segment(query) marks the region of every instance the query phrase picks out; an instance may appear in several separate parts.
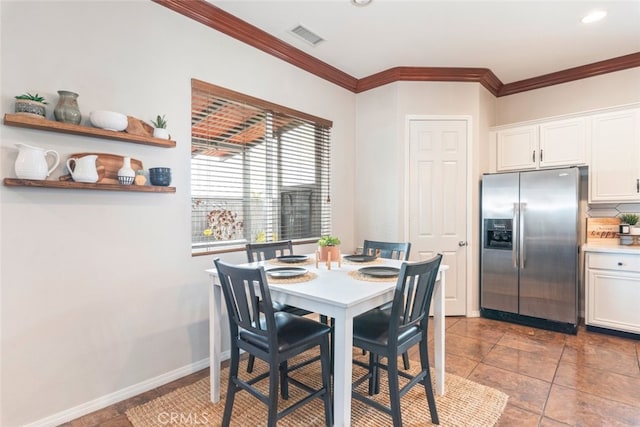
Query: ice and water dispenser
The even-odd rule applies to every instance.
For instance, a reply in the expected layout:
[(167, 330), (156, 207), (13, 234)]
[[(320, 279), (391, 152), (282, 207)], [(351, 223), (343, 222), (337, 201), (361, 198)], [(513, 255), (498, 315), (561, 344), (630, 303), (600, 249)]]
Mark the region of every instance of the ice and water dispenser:
[(484, 248), (491, 249), (498, 249), (511, 250), (513, 246), (513, 231), (512, 227), (513, 223), (513, 219), (484, 219)]

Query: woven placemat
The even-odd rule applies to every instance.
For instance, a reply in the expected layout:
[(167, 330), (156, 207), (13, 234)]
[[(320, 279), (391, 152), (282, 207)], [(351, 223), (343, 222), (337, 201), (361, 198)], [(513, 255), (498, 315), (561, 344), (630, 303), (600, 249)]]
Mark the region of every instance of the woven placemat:
[(377, 277), (374, 277), (360, 273), (360, 272), (356, 270), (348, 273), (349, 275), (355, 279), (364, 281), (379, 282), (395, 282), (398, 280), (397, 276), (391, 277), (385, 277), (381, 278)]
[(298, 266), (309, 265), (313, 264), (316, 261), (310, 257), (308, 259), (298, 262), (283, 262), (276, 259), (273, 259), (266, 261), (270, 264), (278, 266), (289, 266), (293, 267)]
[(309, 281), (313, 280), (317, 278), (317, 274), (313, 272), (308, 272), (303, 275), (291, 278), (277, 278), (271, 277), (267, 275), (267, 281), (272, 284), (289, 284), (300, 283)]
[(363, 262), (356, 262), (350, 261), (347, 259), (345, 259), (344, 256), (342, 261), (344, 264), (357, 265), (365, 266), (370, 265), (384, 264), (384, 260), (380, 258), (377, 258), (371, 261)]
[[(133, 427), (156, 427), (160, 425), (195, 425), (220, 426), (225, 404), (225, 396), (229, 369), (225, 368), (221, 373), (221, 401), (214, 404), (209, 401), (210, 391), (209, 376), (125, 412)], [(435, 398), (441, 427), (487, 427), (495, 425), (505, 408), (508, 398), (506, 394), (493, 388), (479, 384), (447, 372), (445, 379), (446, 393)], [(245, 391), (236, 393), (230, 426), (266, 426), (267, 407)], [(418, 384), (401, 398), (401, 409), (404, 426), (411, 427), (432, 425), (424, 388)], [(324, 426), (324, 407), (320, 399), (315, 400), (279, 420), (278, 427)], [(389, 416), (354, 399), (352, 403), (352, 426), (357, 427), (375, 427), (392, 425)], [(313, 387), (318, 387), (320, 382), (319, 361), (295, 371), (290, 375)], [(381, 370), (380, 386), (382, 391), (374, 399), (388, 406), (388, 387), (386, 371)], [(297, 387), (290, 386), (290, 397), (288, 401), (278, 400), (279, 411), (299, 399), (304, 395)], [(256, 359), (253, 374), (246, 374), (246, 362), (242, 362), (239, 371), (242, 379), (267, 370), (265, 363)], [(256, 386), (266, 393), (268, 389), (268, 380), (262, 380)], [(354, 364), (353, 372), (356, 379), (366, 371)], [(357, 348), (354, 352), (354, 359), (367, 360), (368, 356), (363, 356)], [(419, 369), (419, 362), (413, 361), (410, 373), (416, 373)], [(366, 394), (366, 380), (357, 390)], [(400, 378), (400, 385), (406, 384), (406, 380)], [(432, 369), (432, 379), (435, 377)], [(290, 365), (295, 363), (295, 358)]]

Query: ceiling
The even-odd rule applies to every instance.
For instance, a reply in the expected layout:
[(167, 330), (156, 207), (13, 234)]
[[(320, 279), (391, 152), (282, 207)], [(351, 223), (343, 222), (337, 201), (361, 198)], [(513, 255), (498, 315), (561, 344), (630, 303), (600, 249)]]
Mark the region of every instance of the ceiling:
[[(207, 0), (217, 7), (356, 79), (360, 79), (397, 67), (461, 67), (488, 68), (504, 84), (511, 83), (597, 62), (640, 52), (640, 0), (583, 1), (579, 0), (533, 1), (505, 0), (497, 1), (373, 0), (368, 6), (355, 6), (348, 0)], [(302, 25), (325, 39), (314, 47), (289, 32), (297, 25)], [(584, 15), (593, 9), (605, 9), (608, 13), (604, 20), (588, 25), (579, 22)]]

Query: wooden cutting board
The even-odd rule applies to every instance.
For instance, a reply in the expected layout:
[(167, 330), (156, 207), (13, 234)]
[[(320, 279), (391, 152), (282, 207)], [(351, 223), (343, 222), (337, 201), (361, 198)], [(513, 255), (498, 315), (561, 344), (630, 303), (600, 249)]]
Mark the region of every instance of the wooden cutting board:
[(586, 232), (587, 242), (594, 242), (605, 241), (611, 239), (619, 239), (619, 233), (618, 235), (620, 220), (619, 218), (587, 218), (587, 234)]
[[(124, 156), (106, 153), (85, 152), (70, 154), (68, 158), (81, 158), (88, 155), (97, 155), (96, 167), (97, 167), (99, 175), (98, 183), (111, 184), (118, 184), (117, 171), (123, 166)], [(143, 168), (142, 161), (132, 158), (131, 159), (131, 168), (135, 171)]]

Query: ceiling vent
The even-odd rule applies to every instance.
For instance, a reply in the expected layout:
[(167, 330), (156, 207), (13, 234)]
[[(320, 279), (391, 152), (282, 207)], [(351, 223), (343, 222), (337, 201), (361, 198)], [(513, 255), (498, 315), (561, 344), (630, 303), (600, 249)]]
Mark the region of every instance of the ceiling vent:
[(305, 27), (301, 25), (297, 25), (297, 26), (290, 31), (290, 32), (311, 45), (315, 46), (324, 41), (324, 39), (310, 30)]

